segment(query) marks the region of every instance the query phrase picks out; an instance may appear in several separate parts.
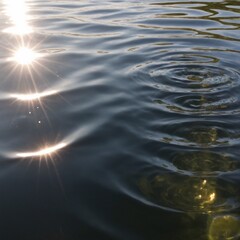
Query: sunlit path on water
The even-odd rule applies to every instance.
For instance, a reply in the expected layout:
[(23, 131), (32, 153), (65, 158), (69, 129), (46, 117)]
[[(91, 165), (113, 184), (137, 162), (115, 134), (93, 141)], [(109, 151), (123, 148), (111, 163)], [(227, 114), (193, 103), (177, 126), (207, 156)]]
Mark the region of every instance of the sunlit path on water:
[[(20, 79), (24, 75), (28, 74), (29, 83), (24, 91), (18, 92), (18, 89), (8, 92), (2, 92), (0, 99), (10, 99), (14, 98), (18, 101), (29, 101), (29, 102), (38, 100), (39, 101), (43, 98), (57, 93), (64, 89), (60, 85), (58, 89), (55, 85), (42, 89), (39, 84), (36, 83), (36, 78), (44, 74), (40, 71), (43, 70), (52, 74), (56, 77), (56, 73), (48, 67), (41, 63), (41, 58), (46, 58), (46, 54), (37, 50), (41, 43), (37, 41), (37, 43), (29, 39), (25, 39), (22, 35), (29, 35), (33, 32), (33, 28), (30, 24), (29, 1), (25, 0), (2, 0), (3, 8), (3, 13), (7, 18), (6, 24), (11, 25), (3, 30), (3, 32), (15, 35), (17, 40), (17, 44), (6, 47), (6, 48), (10, 53), (8, 57), (6, 58), (7, 62), (12, 63), (12, 67), (8, 74), (11, 76), (14, 74), (18, 74), (19, 78), (17, 81), (18, 86), (24, 86)], [(45, 79), (41, 79), (41, 84), (45, 83), (49, 80)], [(58, 74), (56, 78), (60, 78)]]
[[(42, 66), (37, 60), (44, 55), (43, 54), (37, 53), (34, 46), (25, 43), (25, 39), (21, 37), (19, 40), (19, 44), (11, 49), (9, 49), (12, 55), (7, 58), (7, 61), (14, 63), (14, 67), (10, 73), (10, 75), (14, 72), (20, 67), (21, 70), (19, 76), (18, 85), (21, 85), (21, 77), (24, 72), (28, 74), (29, 84), (29, 90), (26, 90), (26, 93), (3, 93), (2, 96), (3, 99), (15, 99), (15, 101), (18, 101), (30, 103), (32, 106), (34, 101), (38, 101), (44, 113), (46, 118), (48, 118), (47, 114), (42, 103), (42, 99), (48, 96), (53, 95), (59, 92), (55, 90), (39, 90), (39, 87), (35, 81), (35, 73), (39, 74), (37, 67)], [(7, 23), (11, 26), (3, 30), (3, 32), (21, 36), (32, 33), (33, 30), (29, 23), (29, 7), (26, 0), (3, 0), (4, 10), (3, 12), (9, 19)], [(43, 146), (39, 146), (39, 148), (35, 150), (23, 152), (12, 152), (7, 156), (17, 158), (50, 158), (54, 155), (61, 149), (67, 146), (67, 143), (62, 142), (56, 143), (48, 143), (46, 142)], [(30, 86), (33, 87), (32, 91)], [(37, 62), (38, 66), (36, 64)]]
[(13, 26), (3, 30), (3, 32), (5, 32), (19, 35), (23, 35), (31, 33), (33, 30), (31, 26), (29, 24), (28, 9), (29, 11), (27, 4), (25, 0), (4, 0), (3, 2), (5, 6), (5, 14), (9, 17), (10, 21)]

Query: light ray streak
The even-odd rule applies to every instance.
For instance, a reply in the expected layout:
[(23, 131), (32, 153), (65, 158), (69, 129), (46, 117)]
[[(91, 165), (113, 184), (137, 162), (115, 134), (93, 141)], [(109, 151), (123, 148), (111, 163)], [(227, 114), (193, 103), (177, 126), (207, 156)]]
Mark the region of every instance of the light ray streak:
[(11, 94), (10, 97), (15, 98), (20, 101), (31, 101), (40, 100), (40, 99), (45, 97), (48, 96), (52, 95), (57, 94), (57, 91), (51, 90), (53, 91), (48, 91), (40, 93), (36, 93), (22, 94)]

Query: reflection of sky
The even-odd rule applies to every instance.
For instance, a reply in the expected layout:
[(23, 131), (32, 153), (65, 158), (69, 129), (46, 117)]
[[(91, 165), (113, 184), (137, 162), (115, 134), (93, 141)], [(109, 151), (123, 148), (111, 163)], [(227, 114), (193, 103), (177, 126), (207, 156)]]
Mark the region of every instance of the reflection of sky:
[(4, 32), (8, 32), (14, 34), (22, 35), (31, 33), (32, 31), (32, 29), (28, 22), (28, 14), (27, 16), (28, 8), (25, 0), (4, 0), (5, 10), (5, 14), (9, 17), (10, 21), (13, 26), (8, 28), (4, 30)]

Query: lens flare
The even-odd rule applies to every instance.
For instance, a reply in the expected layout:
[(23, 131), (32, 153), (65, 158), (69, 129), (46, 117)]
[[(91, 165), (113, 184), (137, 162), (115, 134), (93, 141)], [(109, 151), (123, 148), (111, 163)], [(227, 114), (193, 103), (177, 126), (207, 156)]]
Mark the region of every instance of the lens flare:
[(55, 153), (59, 150), (67, 146), (67, 144), (65, 143), (59, 143), (59, 144), (52, 146), (48, 146), (43, 148), (43, 149), (36, 151), (32, 152), (28, 152), (16, 153), (16, 157), (24, 158), (35, 157), (42, 157), (51, 155)]

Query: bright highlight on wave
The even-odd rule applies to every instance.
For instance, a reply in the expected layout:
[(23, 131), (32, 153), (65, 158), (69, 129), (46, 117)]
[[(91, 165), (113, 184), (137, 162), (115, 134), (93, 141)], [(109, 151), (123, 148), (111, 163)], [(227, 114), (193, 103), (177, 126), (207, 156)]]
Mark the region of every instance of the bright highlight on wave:
[(16, 99), (20, 101), (29, 101), (40, 100), (40, 99), (48, 96), (53, 95), (57, 93), (57, 91), (51, 90), (53, 91), (48, 91), (40, 93), (36, 93), (22, 94), (11, 94), (11, 97)]
[(5, 9), (5, 13), (8, 17), (9, 16), (11, 23), (12, 21), (13, 26), (4, 30), (4, 32), (21, 35), (28, 34), (32, 32), (32, 28), (29, 26), (28, 22), (28, 18), (27, 11), (28, 13), (28, 8), (27, 4), (25, 0), (4, 0)]
[(19, 49), (15, 52), (14, 58), (13, 56), (12, 60), (15, 61), (19, 64), (24, 65), (29, 65), (33, 63), (36, 59), (40, 57), (40, 54), (39, 54), (28, 48), (24, 47), (23, 47)]
[(39, 157), (50, 156), (55, 153), (59, 150), (67, 146), (67, 144), (65, 143), (59, 143), (59, 144), (52, 146), (48, 146), (40, 150), (32, 152), (28, 152), (16, 153), (16, 157), (24, 158), (35, 157)]
[(35, 158), (40, 160), (45, 158), (46, 159), (50, 158), (50, 160), (53, 160), (52, 156), (53, 157), (56, 153), (58, 156), (58, 151), (68, 146), (79, 138), (80, 135), (82, 138), (88, 135), (89, 135), (89, 130), (91, 129), (81, 128), (76, 131), (75, 131), (67, 136), (58, 143), (54, 145), (48, 145), (44, 144), (44, 147), (40, 147), (39, 150), (26, 152), (25, 151), (21, 152), (12, 151), (8, 152), (7, 152), (3, 155), (6, 156), (10, 158)]

